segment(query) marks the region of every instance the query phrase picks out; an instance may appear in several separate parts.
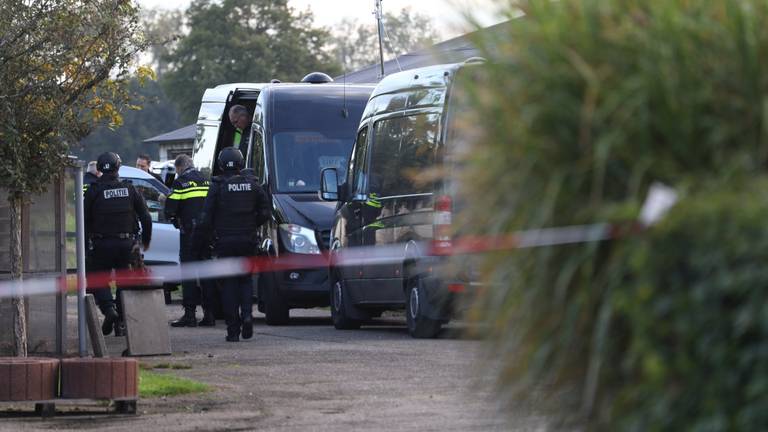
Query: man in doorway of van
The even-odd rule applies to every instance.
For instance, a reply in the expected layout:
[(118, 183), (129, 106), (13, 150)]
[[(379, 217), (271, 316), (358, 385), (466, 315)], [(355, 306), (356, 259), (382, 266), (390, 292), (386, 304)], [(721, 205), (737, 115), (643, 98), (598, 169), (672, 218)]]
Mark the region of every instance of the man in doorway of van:
[(232, 147), (239, 150), (244, 153), (247, 151), (247, 146), (250, 133), (250, 116), (247, 108), (241, 105), (233, 105), (228, 112), (230, 122), (235, 129), (235, 131), (233, 136)]

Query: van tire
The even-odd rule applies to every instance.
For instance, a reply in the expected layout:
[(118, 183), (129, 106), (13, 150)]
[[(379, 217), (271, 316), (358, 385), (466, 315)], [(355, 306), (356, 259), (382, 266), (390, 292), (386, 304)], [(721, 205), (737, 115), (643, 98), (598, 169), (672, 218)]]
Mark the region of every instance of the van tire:
[(350, 330), (359, 329), (361, 325), (361, 321), (349, 317), (349, 313), (348, 296), (343, 281), (340, 277), (336, 276), (331, 279), (330, 296), (330, 302), (331, 316), (334, 327), (339, 330)]
[(274, 276), (268, 278), (264, 278), (268, 281), (261, 292), (264, 294), (263, 304), (263, 308), (265, 316), (265, 321), (267, 325), (274, 326), (285, 325), (289, 323), (289, 306), (285, 300), (278, 291), (276, 282)]
[(408, 282), (406, 293), (406, 314), (408, 330), (410, 335), (415, 338), (435, 338), (439, 333), (442, 325), (441, 321), (428, 318), (424, 314), (424, 304), (427, 300), (419, 277), (413, 277)]

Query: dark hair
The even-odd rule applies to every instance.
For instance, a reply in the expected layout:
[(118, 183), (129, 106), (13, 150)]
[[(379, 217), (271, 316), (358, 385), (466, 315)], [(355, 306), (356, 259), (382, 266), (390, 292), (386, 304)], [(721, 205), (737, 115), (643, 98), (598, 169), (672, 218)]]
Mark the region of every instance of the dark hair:
[(151, 157), (147, 154), (143, 153), (138, 155), (138, 159), (143, 159), (150, 162), (152, 161)]
[(234, 114), (238, 116), (242, 115), (246, 115), (246, 117), (249, 113), (247, 108), (241, 105), (233, 105), (230, 109), (230, 113)]

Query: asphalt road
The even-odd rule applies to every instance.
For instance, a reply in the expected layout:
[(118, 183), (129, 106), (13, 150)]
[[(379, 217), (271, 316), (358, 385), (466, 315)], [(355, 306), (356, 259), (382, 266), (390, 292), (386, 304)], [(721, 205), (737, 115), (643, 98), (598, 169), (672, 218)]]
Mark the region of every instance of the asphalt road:
[[(105, 407), (63, 408), (66, 412), (51, 420), (0, 413), (0, 430), (97, 430), (143, 432), (167, 430), (233, 431), (238, 430), (287, 431), (469, 431), (547, 430), (545, 420), (532, 414), (503, 412), (495, 401), (490, 374), (483, 373), (482, 341), (462, 339), (460, 326), (452, 326), (436, 340), (416, 340), (408, 337), (402, 317), (384, 317), (376, 325), (353, 331), (337, 331), (331, 326), (327, 310), (298, 310), (292, 312), (293, 324), (283, 327), (268, 327), (258, 318), (253, 339), (236, 343), (224, 342), (224, 322), (217, 322), (217, 328), (169, 328), (174, 354), (169, 357), (145, 357), (140, 360), (147, 364), (178, 363), (192, 368), (164, 372), (205, 382), (213, 387), (213, 391), (198, 395), (140, 400), (138, 416), (105, 414)], [(106, 339), (113, 355), (118, 355), (125, 346), (124, 339), (111, 336)], [(168, 319), (180, 314), (180, 306), (168, 306)]]

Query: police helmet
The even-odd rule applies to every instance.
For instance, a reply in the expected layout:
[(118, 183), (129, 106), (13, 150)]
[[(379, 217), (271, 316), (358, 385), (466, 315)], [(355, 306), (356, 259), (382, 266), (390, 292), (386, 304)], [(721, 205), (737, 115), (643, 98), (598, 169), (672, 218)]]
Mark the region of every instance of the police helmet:
[(225, 171), (232, 171), (241, 170), (244, 166), (244, 158), (241, 152), (237, 149), (233, 147), (226, 147), (219, 153), (218, 162), (220, 168)]
[(116, 153), (112, 152), (105, 152), (98, 157), (97, 162), (97, 168), (99, 172), (106, 173), (110, 173), (117, 172), (121, 165), (121, 160), (120, 156)]

